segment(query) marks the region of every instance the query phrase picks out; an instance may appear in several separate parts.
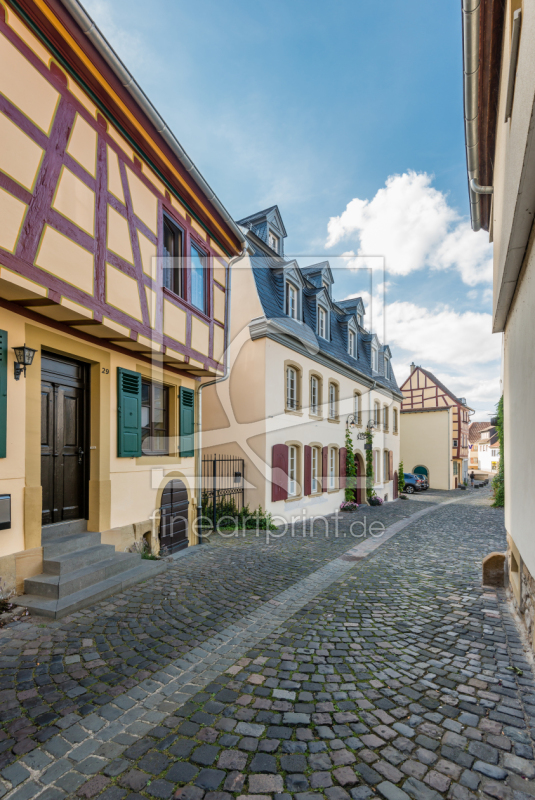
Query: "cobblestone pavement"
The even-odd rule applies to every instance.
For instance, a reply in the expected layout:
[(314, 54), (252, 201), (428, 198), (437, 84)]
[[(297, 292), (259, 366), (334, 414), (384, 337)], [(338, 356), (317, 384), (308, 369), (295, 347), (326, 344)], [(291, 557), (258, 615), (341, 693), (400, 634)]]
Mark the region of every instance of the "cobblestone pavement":
[(335, 534), (303, 537), (302, 525), (268, 544), (264, 537), (219, 538), (213, 545), (181, 560), (149, 586), (145, 584), (61, 622), (30, 621), (9, 626), (0, 633), (0, 706), (4, 729), (0, 736), (0, 796), (24, 798), (97, 797), (110, 800), (181, 796), (185, 800), (229, 800), (246, 795), (277, 800), (366, 800), (374, 795), (389, 800), (470, 800), (481, 793), (499, 800), (522, 800), (535, 795), (535, 764), (531, 747), (531, 725), (535, 726), (535, 697), (532, 674), (503, 596), (481, 588), (480, 557), (505, 545), (502, 512), (489, 507), (488, 491), (436, 495), (365, 510), (368, 521), (381, 520), (389, 527), (386, 537), (354, 539), (348, 529), (363, 513), (344, 516)]

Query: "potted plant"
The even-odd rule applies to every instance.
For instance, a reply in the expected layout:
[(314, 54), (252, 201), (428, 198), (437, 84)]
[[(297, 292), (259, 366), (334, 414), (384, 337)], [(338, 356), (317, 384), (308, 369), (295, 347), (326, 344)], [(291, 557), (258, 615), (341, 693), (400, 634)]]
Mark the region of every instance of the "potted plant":
[(384, 502), (382, 498), (374, 494), (368, 500), (369, 505), (372, 506), (381, 506)]
[(359, 506), (357, 503), (351, 500), (352, 501), (343, 501), (340, 506), (340, 511), (345, 512), (353, 512), (358, 510)]

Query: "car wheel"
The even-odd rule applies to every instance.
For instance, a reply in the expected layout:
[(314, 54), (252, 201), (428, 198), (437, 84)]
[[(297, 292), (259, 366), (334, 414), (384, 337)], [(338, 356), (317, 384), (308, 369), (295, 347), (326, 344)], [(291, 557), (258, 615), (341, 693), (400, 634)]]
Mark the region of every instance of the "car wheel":
[(414, 492), (414, 487), (411, 485), (409, 485), (405, 487), (405, 492), (409, 494), (415, 493)]

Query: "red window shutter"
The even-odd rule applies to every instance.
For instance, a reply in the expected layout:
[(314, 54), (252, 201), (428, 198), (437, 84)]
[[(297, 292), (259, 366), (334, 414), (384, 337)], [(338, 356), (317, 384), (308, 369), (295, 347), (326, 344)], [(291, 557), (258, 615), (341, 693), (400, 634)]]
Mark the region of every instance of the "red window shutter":
[(304, 445), (304, 496), (311, 496), (311, 455), (312, 447)]
[(344, 447), (339, 449), (339, 489), (346, 489), (346, 468), (347, 452), (347, 448)]
[(323, 492), (327, 491), (328, 487), (328, 447), (323, 447), (322, 452), (322, 490)]
[(394, 472), (393, 465), (393, 451), (389, 451), (389, 480), (391, 480)]
[(281, 444), (273, 445), (272, 452), (272, 501), (286, 500), (288, 496), (288, 446)]

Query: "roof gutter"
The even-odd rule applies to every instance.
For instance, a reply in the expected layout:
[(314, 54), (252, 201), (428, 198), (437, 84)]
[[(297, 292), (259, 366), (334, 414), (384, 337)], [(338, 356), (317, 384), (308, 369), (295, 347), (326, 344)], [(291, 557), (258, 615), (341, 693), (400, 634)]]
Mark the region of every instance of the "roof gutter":
[(244, 234), (228, 212), (182, 147), (173, 133), (159, 114), (152, 103), (83, 7), (77, 0), (62, 0), (63, 5), (67, 8), (82, 30), (98, 51), (123, 85), (150, 120), (185, 169), (190, 175), (206, 197), (210, 201), (241, 244), (245, 246), (246, 240)]
[(463, 36), (464, 110), (466, 154), (469, 189), (471, 224), (474, 231), (479, 231), (481, 227), (481, 213), (479, 193), (472, 184), (472, 180), (478, 188), (479, 164), (478, 113), (479, 73), (479, 48), (480, 10), (481, 0), (462, 0), (463, 20)]

